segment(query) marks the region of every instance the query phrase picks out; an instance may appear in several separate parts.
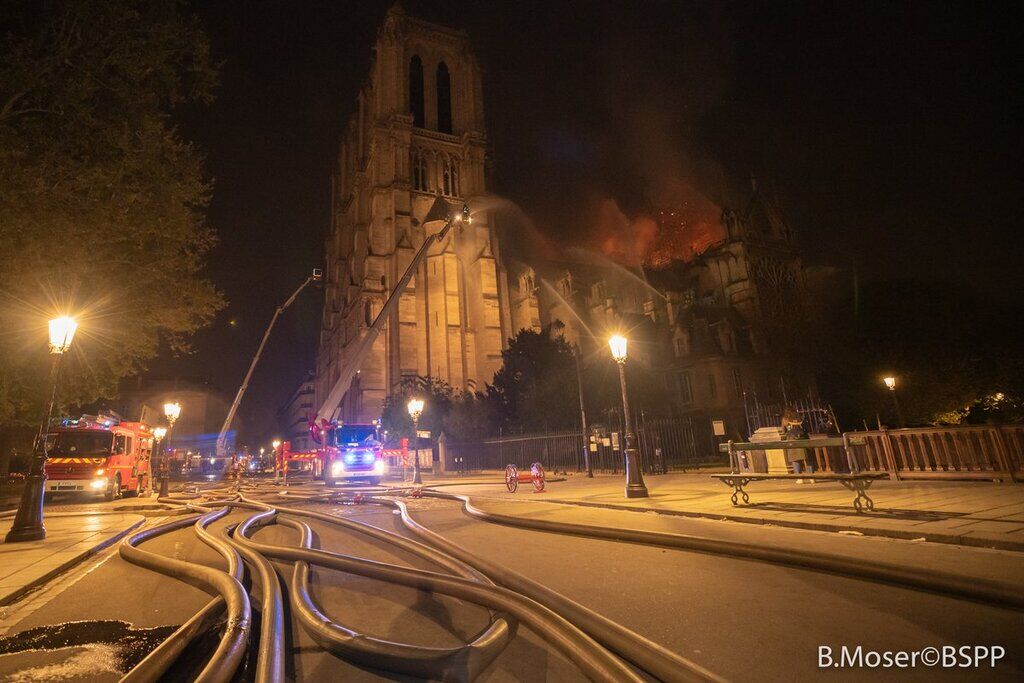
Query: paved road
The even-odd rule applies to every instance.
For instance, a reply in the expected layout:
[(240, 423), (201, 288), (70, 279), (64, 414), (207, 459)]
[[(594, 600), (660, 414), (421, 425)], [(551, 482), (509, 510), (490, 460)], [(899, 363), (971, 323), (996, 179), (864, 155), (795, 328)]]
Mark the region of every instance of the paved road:
[[(808, 680), (822, 678), (877, 678), (879, 672), (817, 670), (817, 646), (861, 645), (866, 650), (917, 650), (927, 646), (997, 644), (1006, 648), (1007, 656), (995, 669), (942, 671), (950, 679), (1020, 680), (1024, 672), (1024, 629), (1019, 612), (847, 578), (724, 557), (498, 526), (469, 518), (451, 501), (424, 500), (414, 503), (416, 519), (472, 551), (529, 576), (731, 680)], [(19, 620), (0, 648), (0, 679), (19, 681), (64, 680), (114, 680), (175, 626), (192, 615), (210, 599), (197, 589), (128, 564), (111, 552), (82, 567), (20, 605)], [(439, 646), (461, 644), (487, 625), (487, 612), (478, 606), (323, 569), (315, 570), (314, 597), (332, 619), (358, 631), (411, 643)], [(816, 547), (873, 558), (944, 567), (959, 567), (1024, 583), (1024, 559), (1018, 554), (880, 539), (840, 537), (823, 533), (605, 511), (551, 510), (549, 505), (540, 514), (593, 523), (633, 525), (800, 547)], [(583, 680), (573, 665), (522, 626), (513, 642), (478, 680)], [(289, 676), (297, 680), (375, 680), (396, 678), (345, 663), (313, 643), (294, 620), (289, 635)], [(318, 522), (311, 522), (318, 546), (361, 557), (433, 570), (427, 563), (360, 535)], [(189, 529), (146, 543), (147, 549), (220, 567), (220, 557), (196, 539)], [(343, 515), (405, 533), (394, 514), (374, 506), (317, 505), (310, 508)], [(256, 536), (271, 543), (294, 543), (293, 531), (272, 526)], [(888, 674), (907, 680), (927, 680), (937, 675), (932, 668)], [(172, 678), (187, 679), (203, 661), (199, 650)], [(244, 516), (235, 513), (216, 526), (235, 523)], [(291, 581), (289, 566), (277, 564), (286, 581)], [(82, 620), (86, 625), (53, 627)]]

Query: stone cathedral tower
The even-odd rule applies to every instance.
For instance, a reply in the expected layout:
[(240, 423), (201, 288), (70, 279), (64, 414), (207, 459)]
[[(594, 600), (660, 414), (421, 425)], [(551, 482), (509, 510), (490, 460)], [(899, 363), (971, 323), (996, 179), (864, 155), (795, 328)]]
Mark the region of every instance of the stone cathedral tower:
[[(430, 230), (437, 231), (441, 225), (421, 223), (438, 193), (457, 205), (486, 191), (485, 162), (486, 145), (480, 69), (465, 33), (408, 16), (396, 5), (388, 12), (376, 42), (370, 74), (358, 96), (357, 108), (345, 128), (333, 181), (332, 223), (326, 242), (327, 283), (316, 375), (317, 405), (321, 405), (355, 347)], [(446, 381), (457, 390), (482, 388), (500, 367), (503, 344), (510, 332), (506, 277), (489, 217), (474, 208), (472, 226), (455, 230), (432, 251), (411, 282), (344, 399), (338, 415), (342, 420), (363, 422), (380, 416), (384, 399), (404, 378), (427, 375)]]

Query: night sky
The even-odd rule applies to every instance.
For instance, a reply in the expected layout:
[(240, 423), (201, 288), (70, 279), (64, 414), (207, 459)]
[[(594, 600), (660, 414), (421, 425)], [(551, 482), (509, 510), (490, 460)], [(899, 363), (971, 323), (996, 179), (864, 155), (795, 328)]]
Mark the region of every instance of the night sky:
[[(1023, 214), (1015, 169), (1020, 147), (1011, 113), (1021, 107), (1012, 66), (1010, 6), (984, 3), (602, 2), (408, 2), (402, 2), (409, 14), (468, 30), (485, 73), (485, 101), (493, 159), (493, 190), (521, 205), (543, 239), (557, 245), (593, 244), (599, 207), (611, 201), (630, 217), (673, 202), (683, 187), (719, 205), (730, 203), (752, 175), (777, 195), (810, 263), (837, 265), (866, 279), (943, 278), (1009, 303), (1022, 289), (1017, 217)], [(274, 309), (321, 261), (329, 211), (330, 172), (342, 127), (351, 110), (388, 2), (195, 2), (211, 39), (214, 58), (224, 63), (215, 104), (177, 114), (181, 132), (205, 153), (215, 189), (207, 220), (222, 240), (210, 258), (209, 273), (231, 304), (195, 341), (194, 355), (152, 363), (152, 373), (205, 377), (233, 395)], [(319, 332), (320, 292), (310, 290), (280, 321), (240, 411), (247, 424), (243, 438), (259, 439), (275, 431), (271, 416), (313, 362)], [(529, 253), (538, 239), (512, 235), (519, 253)]]

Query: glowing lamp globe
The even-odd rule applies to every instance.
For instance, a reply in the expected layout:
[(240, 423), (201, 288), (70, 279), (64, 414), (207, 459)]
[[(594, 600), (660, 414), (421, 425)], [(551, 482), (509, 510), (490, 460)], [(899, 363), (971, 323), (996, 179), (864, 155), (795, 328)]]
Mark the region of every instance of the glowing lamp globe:
[(50, 352), (54, 354), (62, 354), (69, 348), (78, 326), (78, 323), (72, 318), (68, 316), (62, 316), (49, 321), (49, 340)]
[(883, 378), (884, 385), (885, 384), (889, 390), (894, 390), (896, 385), (896, 378), (891, 376)]
[(414, 398), (408, 402), (407, 407), (410, 417), (415, 421), (418, 419), (424, 408), (424, 402), (422, 399)]
[(176, 402), (167, 402), (163, 407), (165, 416), (172, 425), (179, 418), (181, 411), (181, 405)]
[(163, 439), (167, 432), (167, 429), (163, 427), (157, 427), (152, 430), (154, 435), (155, 439), (159, 440)]
[(609, 340), (609, 345), (612, 355), (616, 362), (622, 363), (626, 360), (627, 354), (627, 339), (620, 335), (614, 335)]

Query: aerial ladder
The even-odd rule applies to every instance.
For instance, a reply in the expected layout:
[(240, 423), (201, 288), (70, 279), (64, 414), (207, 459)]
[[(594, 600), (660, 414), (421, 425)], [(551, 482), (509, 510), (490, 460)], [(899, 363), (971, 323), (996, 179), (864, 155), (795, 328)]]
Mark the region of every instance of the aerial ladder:
[[(465, 202), (459, 212), (453, 212), (449, 203), (438, 194), (423, 221), (424, 228), (433, 223), (443, 222), (442, 228), (437, 232), (427, 236), (375, 318), (356, 343), (354, 354), (342, 367), (341, 374), (310, 423), (311, 436), (320, 443), (322, 431), (332, 427), (338, 409), (343, 398), (394, 308), (432, 246), (444, 240), (454, 225), (469, 225), (471, 221), (470, 208)], [(272, 330), (279, 316), (291, 305), (307, 285), (322, 279), (321, 269), (314, 269), (312, 275), (304, 281), (286, 301), (276, 309), (227, 415), (217, 439), (217, 457), (227, 457), (227, 436), (236, 413)]]
[(227, 437), (239, 406), (273, 328), (281, 314), (296, 300), (299, 295), (309, 284), (320, 281), (322, 277), (322, 269), (313, 269), (312, 273), (293, 293), (283, 304), (277, 307), (264, 334), (257, 350), (251, 362), (243, 381), (238, 390), (220, 431), (216, 443), (216, 449), (217, 457), (222, 458), (228, 456)]
[(454, 225), (468, 226), (471, 221), (469, 205), (465, 202), (459, 211), (453, 212), (449, 203), (439, 195), (435, 199), (423, 222), (425, 230), (430, 223), (444, 222), (442, 228), (437, 232), (427, 236), (371, 324), (356, 343), (354, 353), (341, 368), (340, 376), (319, 408), (310, 425), (313, 437), (318, 440), (318, 432), (332, 425), (341, 402), (368, 355), (391, 313), (432, 246), (445, 240)]

